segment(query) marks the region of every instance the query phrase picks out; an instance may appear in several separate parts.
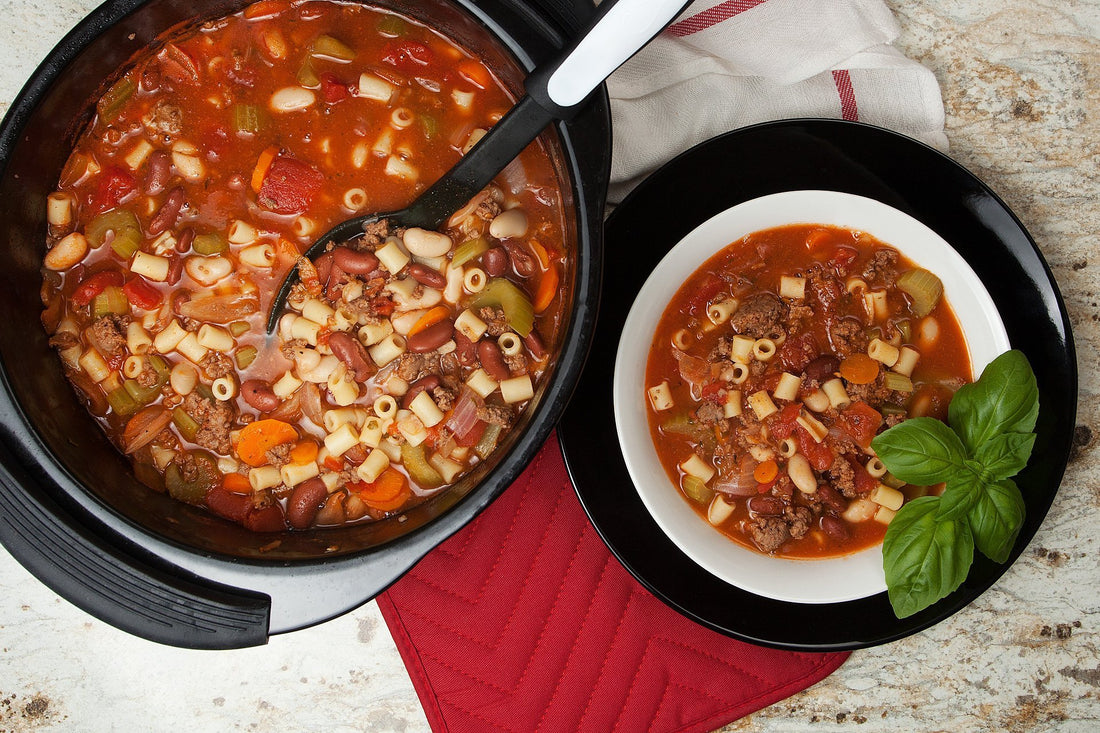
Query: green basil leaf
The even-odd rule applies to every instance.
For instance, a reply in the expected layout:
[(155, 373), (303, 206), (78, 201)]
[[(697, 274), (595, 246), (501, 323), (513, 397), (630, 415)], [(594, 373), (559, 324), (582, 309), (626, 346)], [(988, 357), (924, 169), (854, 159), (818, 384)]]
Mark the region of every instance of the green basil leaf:
[(986, 487), (968, 514), (969, 524), (977, 547), (984, 555), (999, 563), (1006, 562), (1021, 528), (1026, 511), (1023, 497), (1019, 489), (1011, 479), (1004, 479)]
[(929, 485), (943, 482), (962, 469), (966, 456), (964, 447), (958, 436), (945, 424), (933, 418), (917, 417), (903, 422), (874, 437), (871, 445), (876, 454), (894, 476), (908, 483), (919, 485)]
[(964, 469), (955, 473), (947, 479), (945, 488), (941, 496), (940, 506), (937, 516), (937, 520), (965, 520), (971, 509), (977, 502), (986, 488), (981, 469), (981, 465), (968, 458), (964, 463)]
[(1005, 433), (990, 437), (978, 447), (974, 454), (974, 458), (981, 463), (994, 481), (1014, 476), (1026, 466), (1036, 438), (1035, 433)]
[(897, 617), (904, 618), (926, 608), (958, 588), (966, 576), (973, 559), (973, 538), (967, 521), (939, 520), (937, 516), (940, 499), (934, 496), (925, 496), (906, 503), (888, 526), (883, 546), (884, 568), (890, 602)]
[(958, 390), (949, 404), (948, 420), (972, 454), (994, 436), (1003, 433), (1030, 433), (1034, 429), (1038, 412), (1038, 390), (1035, 376), (1025, 356), (1017, 350), (1011, 350), (997, 357), (985, 368), (977, 381)]

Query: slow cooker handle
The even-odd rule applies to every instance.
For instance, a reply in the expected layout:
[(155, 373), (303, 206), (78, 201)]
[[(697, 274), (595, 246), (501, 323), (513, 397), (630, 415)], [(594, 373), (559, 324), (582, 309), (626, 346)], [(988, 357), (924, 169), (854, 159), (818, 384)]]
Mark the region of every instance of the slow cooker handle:
[(55, 592), (88, 613), (117, 628), (149, 640), (177, 647), (203, 649), (231, 649), (261, 645), (267, 643), (271, 600), (268, 596), (211, 582), (177, 569), (171, 571), (153, 564), (128, 550), (105, 541), (47, 494), (32, 476), (26, 475), (4, 447), (0, 450), (0, 542), (20, 564)]
[(678, 0), (604, 0), (598, 7), (588, 26), (551, 66), (536, 68), (525, 82), (525, 91), (559, 119), (567, 119), (572, 111), (614, 71), (650, 41), (690, 3)]

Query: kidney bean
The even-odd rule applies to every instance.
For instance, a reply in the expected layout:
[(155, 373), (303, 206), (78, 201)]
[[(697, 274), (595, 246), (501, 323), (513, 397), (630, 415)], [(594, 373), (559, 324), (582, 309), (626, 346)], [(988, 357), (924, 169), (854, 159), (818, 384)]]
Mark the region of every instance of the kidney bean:
[(433, 374), (422, 377), (411, 384), (401, 401), (402, 408), (408, 409), (412, 402), (420, 392), (433, 390), (440, 385), (441, 381), (439, 376)]
[(503, 274), (510, 263), (510, 259), (505, 248), (499, 246), (488, 249), (482, 256), (482, 262), (485, 272), (492, 277), (497, 277)]
[(496, 342), (487, 339), (479, 342), (477, 349), (478, 357), (481, 365), (489, 375), (498, 382), (510, 378), (511, 373), (503, 358), (502, 352)]
[(315, 259), (313, 263), (317, 273), (319, 282), (323, 283), (327, 283), (332, 267), (334, 256), (331, 252), (326, 252)]
[(192, 243), (195, 237), (195, 231), (189, 227), (182, 231), (176, 242), (175, 248), (177, 252), (184, 254), (190, 251)]
[(841, 513), (847, 509), (848, 503), (837, 491), (827, 484), (822, 484), (819, 488), (817, 493), (827, 505), (838, 513)]
[(190, 292), (186, 290), (180, 290), (171, 294), (170, 299), (171, 311), (178, 316), (182, 316), (180, 306), (184, 303), (190, 301)]
[(411, 277), (419, 283), (428, 287), (443, 289), (446, 285), (446, 277), (436, 270), (420, 263), (414, 263), (408, 266), (408, 272)]
[(170, 154), (165, 151), (156, 151), (150, 155), (148, 172), (145, 181), (145, 192), (150, 195), (156, 195), (164, 191), (171, 178), (171, 161)]
[(264, 508), (252, 509), (245, 518), (243, 523), (246, 528), (255, 532), (283, 532), (286, 528), (286, 524), (281, 506), (276, 502)]
[(843, 540), (849, 538), (849, 530), (847, 524), (840, 518), (830, 514), (822, 515), (820, 522), (822, 528), (828, 536), (835, 540)]
[(778, 516), (782, 515), (785, 507), (784, 502), (781, 498), (772, 496), (762, 495), (758, 495), (750, 498), (747, 503), (749, 510), (759, 515), (768, 516)]
[(322, 504), (328, 495), (327, 487), (320, 478), (314, 477), (297, 485), (287, 502), (286, 509), (286, 517), (291, 526), (297, 529), (307, 529), (312, 523)]
[(230, 492), (220, 486), (215, 486), (208, 491), (205, 497), (206, 506), (211, 512), (221, 517), (237, 522), (243, 522), (253, 507), (251, 496)]
[(454, 333), (453, 323), (449, 320), (444, 320), (408, 337), (406, 341), (407, 350), (414, 353), (424, 353), (433, 351), (451, 340)]
[(833, 377), (834, 373), (839, 369), (840, 361), (835, 355), (825, 354), (814, 359), (809, 362), (803, 371), (805, 378), (815, 380), (822, 383)]
[(456, 344), (455, 355), (460, 364), (469, 367), (478, 364), (477, 353), (477, 349), (475, 343), (471, 341), (460, 331), (455, 331), (453, 338)]
[(342, 457), (345, 461), (352, 465), (358, 466), (365, 461), (368, 455), (367, 450), (361, 443), (357, 443), (347, 450)]
[(546, 357), (547, 351), (541, 337), (536, 330), (532, 329), (528, 335), (524, 337), (523, 341), (527, 349), (535, 360), (541, 360)]
[(533, 254), (526, 249), (524, 245), (517, 241), (513, 240), (505, 240), (503, 245), (506, 249), (514, 269), (519, 276), (526, 278), (531, 277), (538, 269), (537, 263)]
[(185, 193), (183, 189), (177, 186), (171, 190), (157, 213), (150, 222), (147, 232), (150, 236), (157, 236), (174, 225), (185, 202)]
[(241, 383), (240, 388), (241, 396), (248, 405), (261, 412), (270, 412), (274, 410), (280, 405), (281, 401), (267, 382), (257, 379), (250, 379)]
[(328, 337), (328, 345), (334, 355), (347, 365), (348, 369), (353, 373), (353, 377), (356, 382), (364, 382), (372, 376), (375, 371), (364, 346), (358, 339), (343, 331), (335, 331)]
[(375, 271), (379, 265), (379, 260), (373, 253), (356, 251), (346, 247), (337, 247), (331, 251), (334, 263), (347, 273), (365, 275)]
[(174, 285), (178, 283), (182, 276), (183, 266), (183, 259), (176, 254), (171, 254), (168, 256), (169, 262), (169, 268), (166, 277), (166, 283), (169, 285)]

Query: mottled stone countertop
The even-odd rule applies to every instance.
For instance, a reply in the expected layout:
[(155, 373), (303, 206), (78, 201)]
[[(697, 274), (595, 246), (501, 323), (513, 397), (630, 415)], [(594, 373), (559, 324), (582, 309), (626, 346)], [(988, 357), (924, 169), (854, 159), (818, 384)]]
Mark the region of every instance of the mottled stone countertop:
[[(1074, 328), (1081, 375), (1074, 456), (1050, 514), (1023, 556), (997, 584), (966, 609), (931, 629), (887, 646), (855, 652), (837, 672), (814, 687), (730, 725), (728, 731), (964, 730), (969, 731), (1091, 731), (1100, 729), (1100, 556), (1095, 538), (1100, 534), (1100, 373), (1095, 353), (1100, 353), (1100, 119), (1100, 4), (1093, 0), (888, 0), (904, 31), (896, 46), (933, 70), (943, 89), (950, 155), (989, 184), (1017, 214), (1037, 242), (1062, 290)], [(273, 638), (267, 646), (235, 652), (197, 652), (157, 646), (108, 627), (53, 594), (0, 549), (0, 731), (49, 730), (427, 730), (427, 721), (377, 608), (373, 603), (318, 627)], [(96, 0), (0, 0), (0, 114), (54, 43), (96, 4)]]

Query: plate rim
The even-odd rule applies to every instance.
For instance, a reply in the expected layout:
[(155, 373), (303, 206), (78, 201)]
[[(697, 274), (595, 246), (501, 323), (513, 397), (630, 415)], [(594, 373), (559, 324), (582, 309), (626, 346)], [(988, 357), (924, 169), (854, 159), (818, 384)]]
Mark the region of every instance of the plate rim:
[[(682, 167), (692, 165), (695, 156), (760, 141), (753, 138), (805, 132), (818, 141), (836, 142), (842, 136), (877, 138), (880, 144), (927, 157), (936, 170), (956, 181), (958, 190), (949, 192), (952, 197), (971, 189), (996, 206), (992, 216), (1007, 216), (1012, 228), (1011, 239), (991, 230), (990, 235), (1011, 258), (1013, 264), (1025, 266), (1018, 249), (1035, 261), (1024, 271), (1050, 316), (1050, 336), (1059, 342), (1062, 357), (1057, 364), (1068, 373), (1069, 383), (1051, 391), (1068, 403), (1057, 413), (1058, 423), (1076, 424), (1078, 371), (1069, 316), (1055, 279), (1033, 238), (1014, 213), (992, 189), (959, 163), (924, 143), (891, 130), (864, 123), (826, 119), (804, 118), (762, 123), (730, 131), (686, 150), (658, 169), (630, 193), (605, 221), (609, 248), (616, 230), (640, 201)], [(686, 603), (656, 586), (648, 571), (635, 563), (637, 552), (621, 547), (602, 522), (581, 472), (586, 449), (573, 439), (570, 424), (580, 409), (576, 396), (559, 426), (558, 435), (569, 474), (582, 505), (601, 538), (620, 562), (646, 588), (673, 609), (703, 625), (727, 635), (764, 646), (805, 651), (831, 651), (856, 649), (894, 641), (929, 627), (956, 613), (988, 589), (1009, 569), (1038, 530), (1053, 501), (1062, 480), (1069, 454), (1069, 441), (1056, 441), (1059, 449), (1050, 464), (1055, 483), (1027, 507), (1038, 515), (1033, 528), (1027, 520), (1008, 563), (985, 571), (973, 584), (974, 568), (962, 588), (915, 617), (896, 620), (891, 630), (869, 635), (828, 636), (798, 640), (780, 634), (748, 632), (714, 616), (714, 603), (702, 592)], [(715, 579), (719, 593), (724, 589), (759, 601), (802, 609), (841, 607), (849, 611), (866, 604), (889, 610), (885, 592), (867, 599), (829, 604), (792, 603), (759, 597)], [(719, 210), (773, 191), (823, 187), (812, 182), (806, 185), (796, 184), (738, 197), (735, 192), (725, 192)], [(598, 365), (598, 346), (594, 346), (585, 369), (591, 380), (593, 371), (613, 369), (613, 365)], [(843, 149), (846, 165), (856, 166), (866, 153)], [(846, 187), (826, 186), (831, 190), (862, 195), (892, 205), (880, 197)], [(938, 229), (908, 207), (898, 207), (939, 233)], [(970, 209), (976, 222), (985, 224), (981, 210)], [(674, 563), (692, 562), (682, 554), (670, 560)], [(591, 404), (583, 417), (591, 428)], [(898, 196), (896, 188), (880, 183), (886, 191)], [(628, 476), (629, 492), (638, 496)], [(607, 307), (601, 307), (601, 317), (606, 319)], [(587, 380), (583, 374), (578, 392)], [(715, 592), (715, 586), (703, 590)]]

